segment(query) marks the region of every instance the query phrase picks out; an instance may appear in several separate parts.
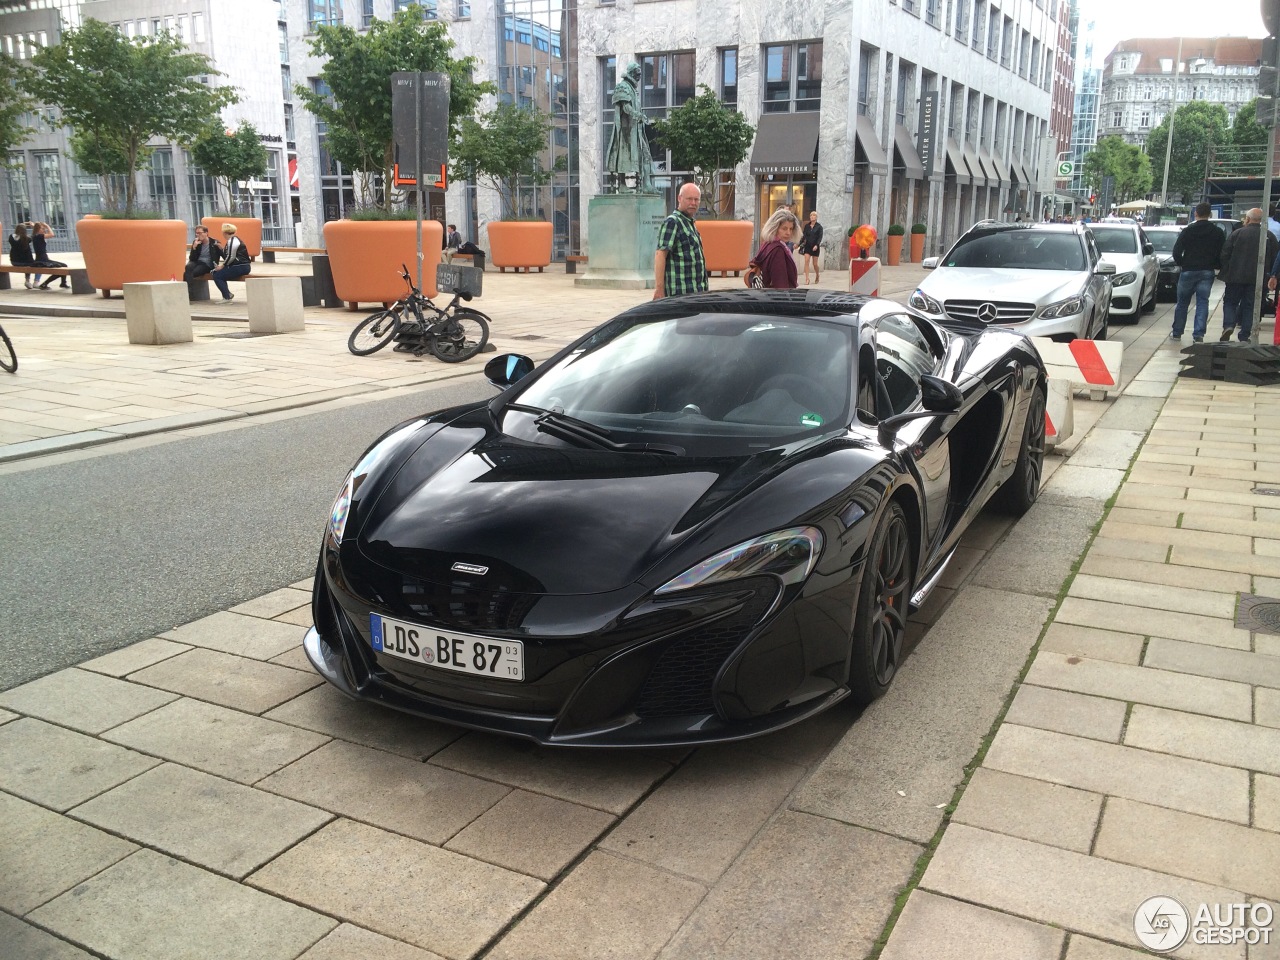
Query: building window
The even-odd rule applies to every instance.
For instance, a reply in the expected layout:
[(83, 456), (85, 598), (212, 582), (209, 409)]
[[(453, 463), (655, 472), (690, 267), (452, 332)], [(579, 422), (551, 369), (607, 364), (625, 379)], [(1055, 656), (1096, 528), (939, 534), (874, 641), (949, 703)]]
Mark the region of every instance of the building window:
[(283, 97), (286, 101), (291, 100), (292, 96), (292, 89), (291, 72), (289, 64), (282, 64), (281, 69), (281, 77)]
[(907, 117), (908, 102), (911, 97), (911, 83), (914, 77), (914, 66), (900, 62), (898, 71), (896, 97), (896, 123), (900, 125), (906, 125)]
[(367, 29), (372, 26), (374, 18), (373, 0), (363, 0), (362, 5), (362, 18), (361, 25), (363, 29)]
[(395, 0), (394, 11), (398, 12), (415, 3), (422, 7), (423, 20), (433, 20), (437, 19), (437, 0)]
[(971, 46), (976, 50), (981, 50), (983, 39), (985, 35), (986, 26), (985, 22), (987, 14), (986, 0), (974, 0), (972, 23)]
[(58, 154), (52, 151), (35, 153), (34, 156), (44, 216), (44, 220), (59, 233), (65, 232), (67, 225)]
[(917, 16), (916, 5), (915, 0), (901, 0), (902, 9), (907, 12)]
[(1122, 111), (1113, 111), (1113, 118), (1112, 127), (1120, 127), (1122, 124)]
[(970, 10), (968, 0), (958, 0), (956, 10), (956, 17), (954, 27), (954, 35), (955, 39), (963, 43), (967, 40), (968, 30), (970, 18), (969, 14)]
[(1001, 57), (1000, 61), (1002, 66), (1008, 68), (1012, 68), (1013, 41), (1014, 35), (1014, 28), (1012, 19), (1006, 16), (1003, 21), (1003, 33), (1001, 41)]
[(873, 68), (873, 63), (877, 58), (879, 50), (863, 45), (860, 49), (857, 111), (859, 115), (870, 115), (874, 101), (873, 83), (875, 74)]
[(198, 224), (204, 217), (212, 215), (218, 206), (216, 194), (216, 181), (195, 164), (188, 152), (184, 154), (187, 171), (190, 214), (191, 221)]
[(191, 15), (192, 43), (204, 43), (206, 39), (204, 17), (203, 13), (194, 13)]
[(1140, 127), (1147, 128), (1150, 126), (1150, 115), (1149, 111), (1143, 111), (1140, 116)]
[(28, 222), (32, 216), (29, 197), (24, 155), (20, 150), (9, 154), (9, 166), (2, 171), (6, 182), (5, 193), (8, 199), (8, 222), (15, 223)]
[(821, 107), (822, 43), (817, 41), (792, 44), (769, 45), (764, 48), (765, 71), (764, 112), (793, 112), (816, 111)]
[(726, 106), (736, 109), (738, 98), (738, 51), (736, 47), (720, 49), (719, 54), (719, 96)]
[(318, 26), (335, 26), (342, 25), (341, 0), (307, 0), (307, 10), (308, 32), (313, 33)]
[(176, 219), (176, 193), (172, 159), (172, 150), (168, 148), (161, 148), (152, 152), (148, 173), (150, 195), (157, 211), (166, 213), (169, 219)]
[(988, 18), (987, 33), (986, 56), (993, 61), (997, 60), (999, 53), (999, 16), (997, 10), (993, 8), (989, 10)]
[[(691, 52), (647, 54), (640, 57), (641, 73), (641, 105), (647, 118), (654, 120), (665, 118), (673, 107), (679, 106), (693, 97), (696, 91), (695, 74), (695, 54)], [(689, 169), (680, 164), (656, 143), (649, 127), (645, 130), (650, 139), (650, 152), (659, 170)]]
[(932, 26), (936, 27), (940, 27), (941, 9), (941, 0), (926, 0), (925, 17), (927, 23)]

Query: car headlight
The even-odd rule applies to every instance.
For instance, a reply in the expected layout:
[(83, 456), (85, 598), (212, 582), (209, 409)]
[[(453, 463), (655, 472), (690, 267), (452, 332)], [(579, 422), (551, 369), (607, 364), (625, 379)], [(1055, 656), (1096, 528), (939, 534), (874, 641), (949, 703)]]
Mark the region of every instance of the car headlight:
[(342, 539), (350, 509), (354, 488), (354, 471), (346, 478), (332, 508), (329, 523), (329, 532), (335, 544), (340, 544)]
[(1135, 282), (1137, 278), (1137, 272), (1127, 272), (1113, 277), (1112, 286), (1124, 286)]
[(819, 529), (807, 526), (785, 529), (744, 542), (697, 564), (657, 589), (655, 596), (762, 574), (779, 576), (785, 585), (800, 583), (809, 575), (817, 561), (823, 545), (823, 535)]
[(1084, 299), (1078, 295), (1073, 297), (1054, 303), (1044, 308), (1040, 315), (1041, 319), (1058, 319), (1079, 314), (1084, 310)]
[(918, 288), (909, 299), (909, 305), (923, 312), (942, 315), (945, 312), (940, 303)]

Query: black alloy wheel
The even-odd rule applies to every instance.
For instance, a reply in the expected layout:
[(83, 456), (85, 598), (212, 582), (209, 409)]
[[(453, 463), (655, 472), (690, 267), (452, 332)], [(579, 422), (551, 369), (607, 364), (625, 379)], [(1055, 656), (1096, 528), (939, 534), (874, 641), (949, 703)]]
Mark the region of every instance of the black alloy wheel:
[(1037, 384), (1029, 401), (1021, 451), (1013, 472), (993, 497), (993, 501), (1001, 511), (1014, 516), (1023, 516), (1037, 500), (1043, 475), (1043, 468), (1046, 445), (1046, 397), (1044, 384)]
[(897, 502), (891, 502), (871, 541), (858, 598), (852, 635), (849, 686), (855, 703), (866, 705), (883, 695), (889, 688), (901, 664), (905, 643), (912, 577), (911, 542), (904, 511)]

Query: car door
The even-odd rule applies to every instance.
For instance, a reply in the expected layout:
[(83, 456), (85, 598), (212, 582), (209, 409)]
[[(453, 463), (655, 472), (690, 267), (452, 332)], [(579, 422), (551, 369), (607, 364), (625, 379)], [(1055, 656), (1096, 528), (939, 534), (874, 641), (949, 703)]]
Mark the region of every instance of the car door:
[(1111, 277), (1097, 274), (1097, 268), (1102, 259), (1092, 231), (1084, 230), (1083, 235), (1089, 269), (1088, 294), (1093, 313), (1095, 329), (1100, 323), (1099, 318), (1105, 317), (1110, 308), (1111, 292)]
[(1155, 291), (1158, 280), (1159, 270), (1159, 260), (1154, 251), (1154, 247), (1146, 233), (1141, 227), (1137, 227), (1139, 246), (1142, 256), (1142, 268), (1146, 278), (1145, 289)]

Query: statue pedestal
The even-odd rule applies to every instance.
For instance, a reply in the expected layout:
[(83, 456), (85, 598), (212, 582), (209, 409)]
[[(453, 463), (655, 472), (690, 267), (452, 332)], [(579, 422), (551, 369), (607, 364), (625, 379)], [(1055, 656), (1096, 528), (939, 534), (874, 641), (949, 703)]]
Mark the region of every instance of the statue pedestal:
[(576, 286), (618, 289), (652, 289), (655, 285), (653, 265), (659, 227), (667, 215), (664, 198), (657, 194), (613, 194), (595, 196), (590, 199), (588, 213), (588, 268), (586, 274), (575, 281)]

